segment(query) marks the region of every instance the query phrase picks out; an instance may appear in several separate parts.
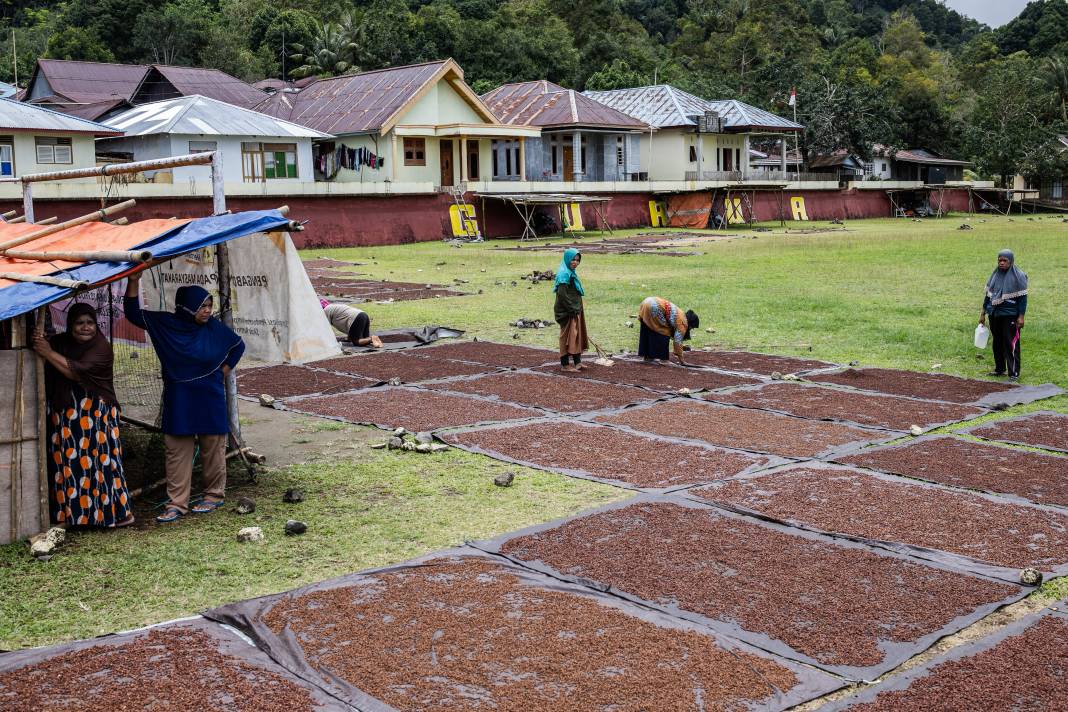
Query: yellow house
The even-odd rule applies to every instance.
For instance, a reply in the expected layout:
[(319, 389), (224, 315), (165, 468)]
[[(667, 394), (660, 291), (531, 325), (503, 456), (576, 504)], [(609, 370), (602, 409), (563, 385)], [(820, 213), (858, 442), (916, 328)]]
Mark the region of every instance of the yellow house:
[(502, 124), (464, 80), (463, 71), (454, 60), (446, 60), (317, 80), (300, 89), (278, 91), (255, 110), (336, 136), (336, 140), (317, 142), (313, 156), (316, 180), (344, 182), (393, 182), (398, 191), (432, 186), (436, 188), (457, 186), (470, 181), (490, 181), (493, 162), (493, 139), (506, 139), (510, 143), (511, 159), (521, 166), (525, 158), (525, 139), (539, 137), (539, 129)]

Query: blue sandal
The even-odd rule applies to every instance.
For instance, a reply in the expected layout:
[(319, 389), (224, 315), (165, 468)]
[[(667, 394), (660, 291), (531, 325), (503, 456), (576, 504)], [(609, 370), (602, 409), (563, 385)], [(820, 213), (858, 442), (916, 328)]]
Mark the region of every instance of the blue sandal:
[(225, 500), (220, 500), (212, 502), (210, 501), (204, 500), (192, 507), (191, 511), (196, 514), (205, 514), (210, 513), (225, 505)]
[(176, 521), (183, 516), (183, 513), (173, 507), (168, 507), (163, 513), (155, 518), (158, 523), (170, 523)]

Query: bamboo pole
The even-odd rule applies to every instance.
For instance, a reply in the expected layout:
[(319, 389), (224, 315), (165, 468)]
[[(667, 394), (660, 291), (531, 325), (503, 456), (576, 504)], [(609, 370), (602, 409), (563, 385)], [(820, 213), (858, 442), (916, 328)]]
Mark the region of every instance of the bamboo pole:
[[(49, 506), (48, 502), (49, 486), (47, 471), (47, 461), (49, 446), (47, 435), (46, 414), (46, 393), (44, 359), (35, 357), (35, 375), (37, 391), (36, 395), (37, 423), (37, 431), (39, 518), (39, 528), (44, 529), (49, 523)], [(46, 307), (40, 307), (36, 310), (35, 319), (35, 330), (43, 331)]]
[(42, 275), (31, 275), (20, 273), (4, 272), (0, 272), (0, 279), (23, 282), (43, 284), (73, 289), (86, 289), (89, 285), (88, 281), (66, 279)]
[(117, 163), (85, 168), (25, 175), (17, 179), (27, 187), (34, 182), (73, 179), (91, 177), (104, 177), (114, 175), (128, 174), (186, 166), (211, 164), (217, 152), (209, 152), (127, 163)]
[(51, 225), (44, 229), (27, 234), (0, 244), (0, 256), (9, 249), (26, 243), (61, 231), (68, 228), (103, 219), (111, 215), (136, 205), (136, 200), (130, 199), (102, 209), (64, 222)]
[(7, 258), (14, 259), (38, 261), (53, 261), (60, 260), (70, 262), (149, 262), (152, 258), (152, 253), (146, 250), (126, 251), (55, 251), (27, 252), (11, 250), (3, 253)]
[[(43, 225), (47, 225), (54, 224), (58, 218), (54, 216), (37, 222), (32, 224)], [(8, 224), (18, 224), (26, 222), (26, 216), (19, 216), (8, 221)]]
[(123, 226), (129, 224), (129, 219), (125, 217), (121, 217), (119, 218), (109, 222), (109, 224), (119, 226)]
[(9, 220), (17, 215), (17, 210), (13, 210), (0, 214), (0, 218), (2, 218), (5, 220)]

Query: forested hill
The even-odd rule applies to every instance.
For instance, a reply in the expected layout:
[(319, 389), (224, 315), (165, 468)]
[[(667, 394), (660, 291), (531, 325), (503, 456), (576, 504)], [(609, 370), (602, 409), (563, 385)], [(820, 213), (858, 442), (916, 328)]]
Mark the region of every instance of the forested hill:
[[(798, 87), (798, 118), (808, 126), (804, 143), (810, 152), (846, 146), (866, 155), (874, 142), (928, 148), (973, 159), (983, 174), (1010, 173), (1022, 164), (1037, 173), (1060, 169), (1048, 164), (1054, 132), (1068, 130), (1068, 0), (1035, 0), (1009, 25), (993, 30), (946, 7), (940, 0), (453, 0), (68, 0), (64, 2), (0, 2), (0, 20), (6, 24), (0, 57), (12, 57), (12, 40), (17, 46), (19, 83), (24, 84), (37, 57), (213, 66), (250, 81), (272, 76), (329, 75), (449, 57), (458, 60), (474, 88), (482, 93), (504, 82), (545, 78), (574, 88), (614, 88), (666, 82), (709, 98), (734, 97), (787, 115), (789, 88)], [(0, 66), (0, 80), (13, 81), (15, 68), (10, 58)]]

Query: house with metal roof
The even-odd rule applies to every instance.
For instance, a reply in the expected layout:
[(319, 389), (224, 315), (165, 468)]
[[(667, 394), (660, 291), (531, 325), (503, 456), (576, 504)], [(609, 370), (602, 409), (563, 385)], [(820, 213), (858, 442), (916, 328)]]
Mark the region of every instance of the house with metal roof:
[(708, 101), (667, 84), (628, 89), (583, 92), (586, 96), (626, 114), (655, 129), (641, 136), (642, 163), (648, 166), (649, 179), (656, 181), (741, 181), (750, 175), (749, 146), (752, 135), (780, 136), (781, 145), (786, 146), (786, 137), (802, 130), (804, 126), (736, 100)]
[[(580, 93), (545, 80), (502, 85), (481, 98), (504, 124), (540, 128), (542, 136), (527, 140), (525, 174), (527, 181), (619, 181), (638, 180), (642, 171), (640, 160), (640, 133), (650, 130), (646, 124), (622, 112), (602, 104)], [(493, 176), (495, 180), (520, 180), (519, 175), (509, 160), (513, 140), (492, 141)]]
[(200, 95), (245, 107), (260, 103), (266, 95), (252, 86), (220, 70), (162, 65), (134, 65), (49, 59), (38, 59), (22, 100), (91, 120), (102, 120), (134, 105), (183, 96)]
[(10, 99), (0, 99), (0, 179), (11, 179), (30, 174), (69, 169), (91, 167), (95, 165), (95, 138), (122, 135), (120, 130), (42, 107), (27, 104)]
[[(101, 139), (97, 143), (98, 152), (118, 159), (138, 161), (210, 151), (220, 151), (222, 158), (224, 181), (230, 183), (313, 182), (312, 140), (331, 140), (332, 135), (204, 96), (193, 95), (149, 103), (134, 107), (109, 119), (107, 124), (122, 133), (122, 137)], [(210, 180), (210, 166), (185, 166), (153, 174), (153, 182), (182, 182)]]
[(329, 181), (403, 184), (414, 191), (493, 180), (493, 140), (514, 140), (507, 157), (498, 154), (497, 166), (510, 164), (517, 175), (525, 175), (525, 140), (540, 137), (540, 129), (501, 122), (464, 80), (463, 71), (452, 59), (315, 80), (302, 88), (278, 90), (254, 109), (261, 112), (336, 136), (336, 141), (316, 141), (316, 179)]

